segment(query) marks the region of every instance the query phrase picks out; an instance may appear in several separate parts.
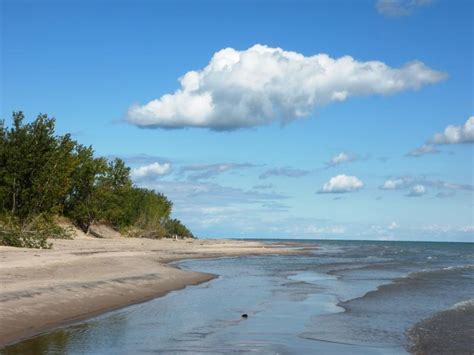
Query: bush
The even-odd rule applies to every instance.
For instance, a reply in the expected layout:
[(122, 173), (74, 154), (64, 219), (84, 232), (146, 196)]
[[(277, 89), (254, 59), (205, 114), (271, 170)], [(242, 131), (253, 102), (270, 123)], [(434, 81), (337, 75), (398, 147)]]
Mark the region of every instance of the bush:
[(17, 218), (10, 216), (3, 216), (0, 222), (0, 245), (19, 247), (38, 248), (47, 249), (51, 248), (51, 244), (47, 242), (48, 235), (47, 228), (44, 228), (41, 223), (39, 223), (37, 219), (21, 221)]

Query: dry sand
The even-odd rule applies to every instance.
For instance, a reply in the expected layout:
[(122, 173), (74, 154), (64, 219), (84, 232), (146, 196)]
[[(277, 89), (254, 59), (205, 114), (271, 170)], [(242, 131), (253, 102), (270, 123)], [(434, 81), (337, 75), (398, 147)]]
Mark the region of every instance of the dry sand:
[(213, 240), (158, 240), (126, 238), (110, 239), (100, 239), (81, 236), (73, 240), (56, 240), (52, 250), (24, 249), (0, 246), (0, 347), (76, 321), (114, 309), (163, 295), (171, 291), (213, 279), (215, 275), (182, 270), (167, 264), (172, 261), (193, 258), (207, 258), (229, 256), (301, 253), (301, 250), (289, 249), (287, 245), (271, 245), (253, 241)]

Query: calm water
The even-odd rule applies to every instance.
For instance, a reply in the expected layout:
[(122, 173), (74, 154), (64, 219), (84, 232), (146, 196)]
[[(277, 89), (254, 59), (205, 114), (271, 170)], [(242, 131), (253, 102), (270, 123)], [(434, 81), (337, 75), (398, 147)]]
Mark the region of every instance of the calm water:
[[(219, 278), (207, 283), (171, 293), (164, 297), (129, 307), (37, 337), (7, 348), (3, 353), (94, 354), (179, 353), (217, 353), (240, 352), (291, 354), (403, 354), (407, 352), (407, 330), (422, 319), (426, 319), (460, 302), (474, 298), (474, 244), (447, 243), (373, 242), (313, 241), (321, 246), (309, 256), (274, 256), (231, 258), (180, 262), (179, 267), (219, 274)], [(248, 313), (249, 319), (241, 319), (241, 313)]]

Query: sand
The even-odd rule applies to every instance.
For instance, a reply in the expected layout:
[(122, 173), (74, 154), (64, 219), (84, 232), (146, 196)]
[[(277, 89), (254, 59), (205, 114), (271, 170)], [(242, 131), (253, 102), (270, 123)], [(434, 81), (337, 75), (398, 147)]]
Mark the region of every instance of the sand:
[(268, 244), (252, 241), (214, 240), (156, 240), (129, 238), (101, 239), (82, 236), (73, 240), (57, 240), (53, 242), (53, 249), (46, 250), (0, 247), (0, 347), (37, 335), (43, 332), (111, 310), (151, 299), (181, 288), (211, 280), (215, 275), (182, 270), (167, 263), (183, 259), (251, 255), (300, 253), (303, 252), (282, 244)]

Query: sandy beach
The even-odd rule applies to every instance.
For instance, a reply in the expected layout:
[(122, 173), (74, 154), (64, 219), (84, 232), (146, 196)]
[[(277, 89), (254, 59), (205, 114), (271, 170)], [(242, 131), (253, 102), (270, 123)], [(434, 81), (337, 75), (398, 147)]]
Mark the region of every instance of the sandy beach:
[(0, 276), (0, 347), (7, 345), (69, 323), (84, 319), (107, 311), (147, 300), (187, 286), (211, 280), (217, 275), (183, 270), (168, 264), (173, 261), (194, 258), (210, 258), (230, 256), (301, 253), (301, 250), (290, 249), (286, 244), (268, 244), (252, 241), (218, 240), (160, 240), (124, 238), (108, 239), (100, 239), (83, 236), (72, 240), (55, 240), (51, 250), (46, 250), (0, 247), (0, 268), (2, 272)]

